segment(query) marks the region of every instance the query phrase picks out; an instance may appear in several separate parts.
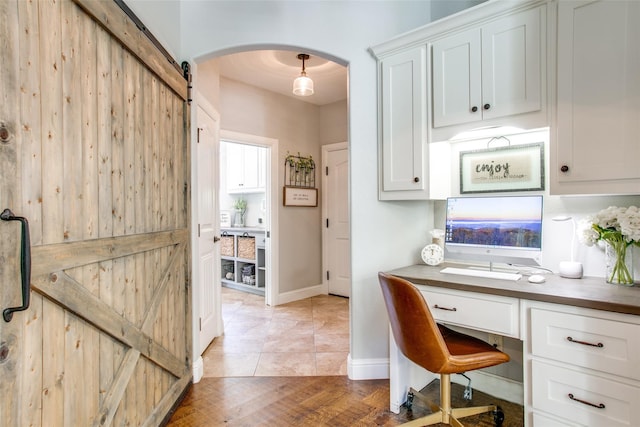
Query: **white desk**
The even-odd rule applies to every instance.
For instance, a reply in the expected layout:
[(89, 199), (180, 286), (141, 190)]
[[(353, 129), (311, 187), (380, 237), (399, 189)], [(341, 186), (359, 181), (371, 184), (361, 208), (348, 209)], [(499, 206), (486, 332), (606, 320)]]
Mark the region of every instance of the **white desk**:
[[(388, 273), (407, 279), (418, 286), (432, 309), (435, 318), (441, 322), (518, 339), (523, 342), (523, 384), (476, 372), (472, 374), (473, 386), (496, 396), (523, 403), (525, 408), (525, 425), (538, 427), (565, 426), (621, 426), (640, 425), (640, 288), (609, 285), (602, 278), (564, 279), (550, 274), (544, 284), (530, 284), (524, 279), (516, 282), (440, 274), (441, 266), (416, 265), (393, 270)], [(404, 358), (391, 338), (390, 363), (391, 410), (396, 412), (405, 401), (408, 386), (420, 389), (436, 376), (423, 370)], [(455, 307), (457, 311), (433, 310), (435, 304), (446, 307)]]

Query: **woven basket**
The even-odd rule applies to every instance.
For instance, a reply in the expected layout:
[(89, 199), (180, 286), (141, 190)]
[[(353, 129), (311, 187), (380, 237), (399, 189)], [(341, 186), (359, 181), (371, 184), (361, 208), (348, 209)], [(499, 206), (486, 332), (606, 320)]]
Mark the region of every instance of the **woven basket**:
[(255, 260), (255, 237), (242, 235), (244, 236), (238, 236), (238, 257), (244, 259)]
[(235, 255), (235, 251), (234, 236), (226, 235), (225, 231), (221, 236), (220, 241), (221, 247), (220, 252), (222, 256), (227, 256), (232, 257)]

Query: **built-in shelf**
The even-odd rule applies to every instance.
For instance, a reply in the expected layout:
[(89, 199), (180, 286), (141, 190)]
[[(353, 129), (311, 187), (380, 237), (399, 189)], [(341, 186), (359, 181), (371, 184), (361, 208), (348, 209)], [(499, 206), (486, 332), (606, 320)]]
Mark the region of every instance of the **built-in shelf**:
[(221, 252), (221, 282), (223, 286), (249, 292), (260, 295), (265, 295), (266, 274), (265, 253), (265, 235), (264, 230), (254, 229), (247, 231), (243, 229), (222, 229)]

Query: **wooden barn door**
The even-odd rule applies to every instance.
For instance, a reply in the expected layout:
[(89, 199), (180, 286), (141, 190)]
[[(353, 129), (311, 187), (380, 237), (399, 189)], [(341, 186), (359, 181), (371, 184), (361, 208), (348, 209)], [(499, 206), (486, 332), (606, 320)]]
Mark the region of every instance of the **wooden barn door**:
[[(31, 280), (30, 305), (27, 310), (14, 312), (10, 322), (0, 318), (0, 423), (4, 426), (64, 426), (159, 425), (191, 380), (191, 350), (189, 230), (189, 129), (186, 81), (112, 1), (62, 0), (4, 0), (0, 2), (0, 43), (3, 55), (0, 67), (0, 212), (8, 207), (14, 216), (26, 218), (30, 228)], [(21, 305), (21, 256), (22, 226), (27, 224), (6, 214), (0, 224), (0, 310)]]

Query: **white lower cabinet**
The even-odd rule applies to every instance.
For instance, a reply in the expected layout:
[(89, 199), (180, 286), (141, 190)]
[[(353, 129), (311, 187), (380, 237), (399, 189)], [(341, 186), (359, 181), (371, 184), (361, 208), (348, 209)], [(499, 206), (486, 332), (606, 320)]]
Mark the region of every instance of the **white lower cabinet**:
[(224, 286), (260, 295), (264, 295), (266, 283), (265, 231), (244, 231), (240, 229), (222, 229), (221, 258), (221, 282)]
[(519, 300), (515, 298), (480, 294), (448, 289), (424, 287), (420, 286), (420, 290), (428, 305), (435, 320), (441, 322), (462, 327), (466, 327), (491, 333), (515, 338), (519, 338)]
[(636, 386), (623, 383), (616, 379), (598, 375), (592, 371), (577, 369), (571, 369), (566, 366), (547, 363), (533, 359), (532, 364), (532, 407), (585, 426), (600, 426), (605, 427), (637, 425), (640, 420), (640, 389)]
[(530, 340), (527, 346), (529, 399), (528, 412), (534, 426), (565, 425), (594, 426), (631, 426), (640, 424), (640, 322), (637, 316), (552, 304), (527, 302), (526, 311), (528, 318)]

